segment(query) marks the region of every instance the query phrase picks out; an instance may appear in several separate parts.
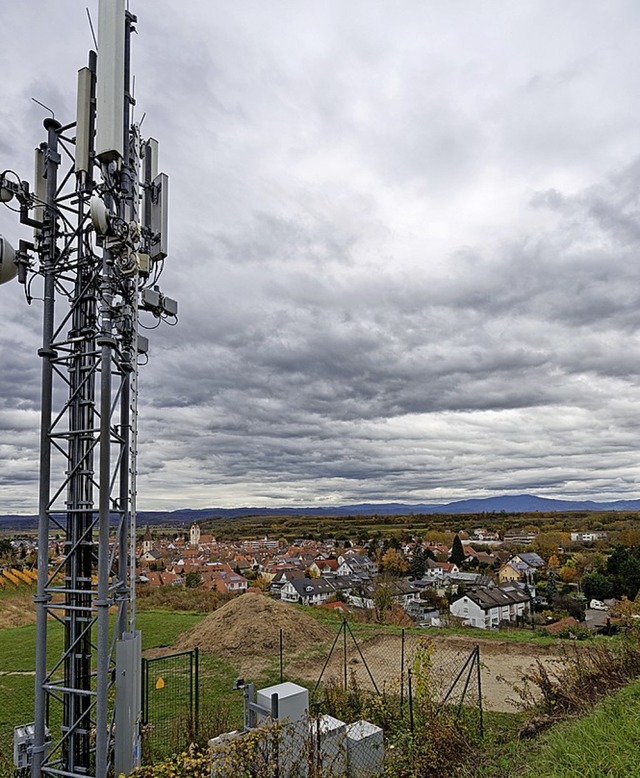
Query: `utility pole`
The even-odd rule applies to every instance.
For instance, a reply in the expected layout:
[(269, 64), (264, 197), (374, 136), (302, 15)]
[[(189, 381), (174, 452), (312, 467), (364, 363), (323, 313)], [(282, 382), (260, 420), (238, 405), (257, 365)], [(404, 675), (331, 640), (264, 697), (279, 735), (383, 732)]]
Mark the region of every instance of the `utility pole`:
[[(17, 728), (14, 740), (34, 778), (54, 776), (107, 778), (112, 772), (128, 772), (139, 762), (140, 674), (141, 637), (135, 622), (135, 570), (138, 365), (147, 359), (148, 341), (139, 334), (139, 312), (146, 311), (158, 319), (176, 319), (177, 303), (161, 293), (158, 283), (167, 253), (168, 177), (158, 171), (158, 143), (141, 138), (139, 126), (132, 121), (134, 101), (131, 91), (130, 45), (136, 17), (125, 9), (125, 0), (99, 0), (98, 52), (89, 52), (88, 65), (78, 72), (77, 116), (67, 125), (52, 117), (44, 121), (46, 138), (36, 150), (33, 187), (9, 170), (0, 174), (0, 203), (17, 200), (22, 224), (33, 228), (33, 241), (21, 240), (17, 251), (0, 235), (0, 284), (17, 276), (29, 302), (42, 298), (40, 466), (38, 509), (38, 562), (34, 723)], [(49, 538), (54, 532), (64, 538), (64, 557), (49, 562)], [(62, 630), (64, 643), (61, 654), (52, 662), (52, 645)]]

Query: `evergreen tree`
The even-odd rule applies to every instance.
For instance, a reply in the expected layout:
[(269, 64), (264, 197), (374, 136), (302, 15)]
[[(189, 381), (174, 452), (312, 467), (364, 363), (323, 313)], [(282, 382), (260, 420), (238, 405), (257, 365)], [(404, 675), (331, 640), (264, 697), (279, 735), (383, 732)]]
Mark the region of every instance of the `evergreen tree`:
[(558, 596), (558, 590), (557, 585), (556, 576), (553, 570), (550, 570), (547, 579), (547, 599), (550, 604), (554, 603)]
[(411, 579), (422, 579), (426, 570), (426, 562), (424, 553), (421, 547), (417, 547), (414, 552), (410, 565), (409, 572)]
[(185, 586), (188, 588), (196, 588), (200, 586), (203, 582), (202, 576), (200, 572), (196, 570), (192, 570), (187, 573), (185, 577)]
[(465, 558), (465, 554), (463, 546), (458, 534), (457, 533), (453, 541), (451, 553), (448, 561), (459, 566), (461, 565)]

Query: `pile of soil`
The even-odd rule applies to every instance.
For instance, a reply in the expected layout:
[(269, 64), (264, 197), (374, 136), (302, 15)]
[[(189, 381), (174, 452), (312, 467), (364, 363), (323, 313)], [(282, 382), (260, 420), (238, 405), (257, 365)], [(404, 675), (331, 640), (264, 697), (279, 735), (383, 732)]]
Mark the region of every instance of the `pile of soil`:
[(261, 594), (245, 593), (222, 606), (193, 628), (180, 636), (173, 646), (180, 650), (187, 650), (197, 646), (202, 650), (227, 658), (260, 657), (266, 653), (272, 655), (279, 650), (280, 628), (283, 632), (283, 644), (289, 654), (332, 638), (332, 634), (311, 617), (288, 605), (271, 599)]

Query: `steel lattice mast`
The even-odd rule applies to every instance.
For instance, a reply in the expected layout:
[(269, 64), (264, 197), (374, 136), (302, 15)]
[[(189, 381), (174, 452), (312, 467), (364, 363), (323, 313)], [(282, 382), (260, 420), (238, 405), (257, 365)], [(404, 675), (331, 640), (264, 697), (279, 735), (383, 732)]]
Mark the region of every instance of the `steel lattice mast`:
[[(140, 635), (135, 628), (135, 493), (138, 360), (146, 354), (146, 340), (138, 334), (139, 307), (161, 318), (178, 314), (175, 302), (163, 296), (156, 285), (166, 256), (167, 176), (157, 173), (157, 141), (141, 139), (139, 127), (131, 122), (129, 51), (135, 17), (124, 9), (124, 0), (99, 0), (99, 55), (91, 51), (88, 67), (79, 70), (77, 121), (65, 126), (52, 117), (44, 121), (47, 138), (36, 151), (34, 188), (5, 172), (0, 179), (0, 201), (18, 198), (22, 223), (34, 227), (34, 243), (22, 241), (13, 261), (30, 303), (33, 285), (41, 279), (43, 306), (40, 456), (36, 661), (34, 730), (30, 753), (33, 776), (94, 776), (104, 778), (115, 769), (128, 771), (135, 763), (138, 744)], [(59, 562), (49, 567), (49, 541), (53, 532), (64, 538), (64, 552)], [(61, 623), (64, 636), (63, 650), (52, 664), (54, 637), (51, 620)], [(10, 245), (1, 239), (0, 280), (6, 269)]]

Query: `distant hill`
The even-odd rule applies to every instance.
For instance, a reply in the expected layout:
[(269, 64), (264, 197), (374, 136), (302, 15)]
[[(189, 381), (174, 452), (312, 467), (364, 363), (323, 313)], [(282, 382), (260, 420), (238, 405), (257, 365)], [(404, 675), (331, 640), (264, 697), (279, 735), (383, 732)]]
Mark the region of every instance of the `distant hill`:
[[(138, 513), (138, 524), (160, 524), (179, 526), (214, 518), (233, 518), (253, 516), (294, 516), (319, 517), (369, 515), (461, 514), (504, 513), (510, 514), (563, 511), (640, 511), (640, 500), (623, 500), (608, 502), (558, 500), (525, 495), (504, 496), (464, 500), (441, 504), (367, 503), (319, 508), (315, 507), (297, 508), (285, 506), (277, 508), (248, 507), (228, 509), (223, 508), (183, 509), (170, 512), (152, 511), (142, 511)], [(4, 515), (0, 517), (0, 529), (34, 529), (37, 525), (37, 516)]]

